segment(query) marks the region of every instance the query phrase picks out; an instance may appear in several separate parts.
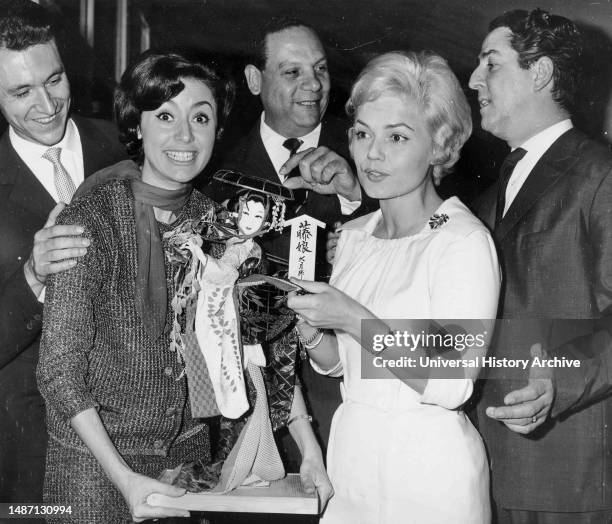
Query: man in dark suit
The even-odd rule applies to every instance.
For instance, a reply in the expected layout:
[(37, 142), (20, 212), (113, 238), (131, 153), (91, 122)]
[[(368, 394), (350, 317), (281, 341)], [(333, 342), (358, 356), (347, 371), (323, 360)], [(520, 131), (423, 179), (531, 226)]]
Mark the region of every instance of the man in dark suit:
[[(0, 140), (0, 296), (0, 502), (41, 502), (47, 434), (43, 401), (38, 392), (35, 377), (41, 327), (45, 280), (48, 275), (72, 267), (75, 258), (84, 254), (89, 241), (79, 236), (82, 231), (78, 226), (54, 226), (55, 219), (63, 207), (59, 201), (69, 202), (72, 192), (86, 176), (123, 158), (125, 154), (112, 124), (70, 115), (70, 89), (56, 43), (52, 26), (44, 9), (27, 0), (9, 0), (0, 9), (0, 109), (10, 127)], [(54, 155), (47, 153), (52, 148)]]
[[(325, 223), (332, 230), (335, 223), (366, 211), (359, 184), (349, 162), (347, 124), (330, 116), (324, 116), (329, 101), (330, 81), (325, 50), (316, 32), (301, 21), (293, 19), (277, 19), (263, 27), (249, 64), (244, 69), (247, 84), (252, 94), (260, 97), (263, 107), (261, 118), (251, 130), (224, 158), (223, 167), (280, 183), (285, 182), (289, 175), (295, 177), (292, 187), (309, 189), (298, 191), (296, 202), (288, 204), (286, 219), (305, 213)], [(317, 375), (307, 362), (302, 362), (301, 377), (313, 418), (318, 440), (324, 447), (327, 443), (332, 415), (340, 402), (339, 380)], [(286, 263), (289, 252), (290, 235), (286, 232), (268, 234), (258, 241), (270, 259)], [(295, 469), (300, 463), (298, 451), (293, 441), (285, 435), (281, 443), (289, 467)], [(204, 188), (204, 192), (220, 202), (233, 195), (233, 190), (214, 183)], [(317, 254), (319, 278), (326, 275), (325, 256), (325, 234), (319, 234)], [(366, 205), (373, 205), (368, 199)]]
[[(492, 350), (495, 357), (513, 359), (558, 358), (547, 367), (533, 366), (518, 377), (508, 369), (491, 370), (479, 404), (478, 421), (491, 461), (493, 495), (498, 523), (608, 523), (612, 517), (612, 409), (611, 394), (612, 352), (612, 159), (610, 151), (573, 128), (570, 116), (579, 76), (582, 39), (575, 25), (568, 19), (539, 10), (510, 12), (492, 21), (469, 86), (477, 91), (483, 128), (507, 142), (513, 151), (503, 163), (499, 182), (480, 200), (480, 217), (494, 230), (504, 276), (499, 316), (514, 321), (499, 328)], [(569, 361), (575, 361), (571, 367), (561, 367)]]

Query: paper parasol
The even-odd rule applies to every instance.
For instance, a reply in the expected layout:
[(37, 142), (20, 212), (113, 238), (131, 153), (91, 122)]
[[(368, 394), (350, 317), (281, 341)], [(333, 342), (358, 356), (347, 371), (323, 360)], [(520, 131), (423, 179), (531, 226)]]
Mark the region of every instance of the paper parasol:
[(217, 171), (213, 176), (213, 179), (220, 182), (255, 191), (268, 195), (276, 199), (285, 200), (294, 200), (294, 194), (292, 190), (283, 186), (279, 183), (253, 176), (244, 174), (237, 171), (226, 169)]

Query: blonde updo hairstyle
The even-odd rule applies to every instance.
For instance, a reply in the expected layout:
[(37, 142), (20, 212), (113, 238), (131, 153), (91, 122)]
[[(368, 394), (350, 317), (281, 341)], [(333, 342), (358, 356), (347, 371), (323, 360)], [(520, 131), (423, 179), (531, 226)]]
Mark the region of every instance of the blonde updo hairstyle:
[(360, 74), (352, 88), (350, 97), (345, 106), (347, 113), (353, 118), (361, 105), (375, 100), (384, 95), (389, 95), (414, 99), (420, 107), (434, 145), (433, 160), (433, 180), (436, 185), (450, 171), (459, 158), (461, 148), (470, 136), (472, 130), (471, 111), (461, 86), (445, 59), (430, 51), (412, 52), (401, 52), (397, 51), (383, 54), (371, 60)]

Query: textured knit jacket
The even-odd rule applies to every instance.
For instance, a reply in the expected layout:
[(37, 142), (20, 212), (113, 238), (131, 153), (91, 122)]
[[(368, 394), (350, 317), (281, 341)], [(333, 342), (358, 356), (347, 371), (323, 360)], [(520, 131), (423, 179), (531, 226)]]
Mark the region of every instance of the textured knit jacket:
[[(123, 454), (165, 455), (172, 444), (198, 433), (206, 447), (208, 434), (202, 421), (192, 419), (187, 398), (187, 384), (176, 354), (168, 349), (171, 313), (170, 302), (165, 333), (156, 341), (150, 339), (139, 317), (134, 297), (137, 268), (137, 253), (133, 198), (128, 181), (113, 181), (98, 187), (69, 206), (59, 217), (59, 222), (81, 224), (92, 241), (87, 253), (72, 269), (55, 275), (48, 281), (38, 373), (39, 387), (47, 403), (47, 422), (50, 437), (67, 446), (84, 449), (83, 443), (68, 423), (69, 419), (88, 408), (95, 407), (116, 447)], [(195, 190), (176, 222), (201, 216), (213, 206), (213, 202)], [(173, 268), (166, 262), (168, 301), (172, 296)], [(159, 223), (161, 234), (172, 228)], [(125, 170), (126, 161), (114, 166)]]

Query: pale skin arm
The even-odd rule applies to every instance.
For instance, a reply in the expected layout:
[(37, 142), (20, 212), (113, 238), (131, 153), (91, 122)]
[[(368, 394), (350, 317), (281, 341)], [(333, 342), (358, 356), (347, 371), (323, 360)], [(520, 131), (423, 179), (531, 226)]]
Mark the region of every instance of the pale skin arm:
[(95, 408), (90, 408), (73, 417), (70, 422), (73, 428), (101, 466), (110, 480), (122, 494), (127, 504), (134, 522), (141, 522), (147, 519), (173, 517), (187, 517), (191, 514), (185, 510), (176, 509), (147, 505), (146, 500), (149, 495), (155, 493), (176, 497), (183, 495), (186, 490), (166, 484), (134, 472), (126, 463), (110, 439)]
[[(306, 349), (310, 359), (315, 362), (318, 367), (323, 370), (331, 370), (338, 364), (339, 360), (338, 346), (335, 334), (329, 331), (325, 331), (321, 340), (314, 349)], [(311, 340), (315, 335), (317, 328), (311, 325), (307, 321), (297, 322), (296, 326), (303, 340)]]
[(34, 245), (29, 258), (24, 266), (24, 274), (27, 282), (35, 296), (39, 297), (43, 290), (48, 275), (69, 269), (76, 265), (76, 258), (86, 254), (90, 240), (80, 236), (84, 231), (82, 227), (77, 225), (55, 225), (57, 217), (64, 208), (66, 204), (60, 203), (53, 208), (43, 228), (34, 235)]
[(298, 189), (302, 188), (324, 194), (337, 194), (353, 202), (361, 199), (361, 187), (347, 160), (323, 145), (316, 148), (309, 148), (292, 156), (280, 169), (279, 174), (283, 176), (291, 172), (295, 167), (299, 165), (301, 177), (291, 178), (285, 182), (285, 186), (292, 189)]
[[(554, 402), (555, 392), (554, 374), (552, 368), (538, 367), (531, 366), (528, 383), (525, 387), (510, 392), (504, 398), (504, 406), (487, 407), (486, 412), (487, 416), (503, 422), (509, 429), (517, 433), (526, 434), (530, 433), (547, 420)], [(548, 355), (539, 343), (533, 345), (530, 350), (532, 358), (547, 359)]]
[[(309, 293), (304, 295), (290, 294), (288, 300), (288, 306), (301, 316), (309, 326), (314, 328), (343, 331), (361, 344), (361, 319), (369, 319), (368, 328), (374, 333), (387, 333), (391, 329), (386, 323), (379, 319), (368, 309), (338, 289), (325, 283), (299, 280), (294, 280)], [(310, 358), (323, 370), (332, 369), (339, 361), (337, 340), (335, 335), (327, 332), (316, 348), (308, 350)], [(423, 394), (428, 380), (422, 376), (406, 377), (405, 371), (400, 379), (417, 392)], [(298, 329), (304, 329), (303, 338), (308, 338), (312, 335), (313, 331), (299, 325)], [(392, 373), (395, 368), (388, 368)]]
[[(322, 453), (309, 421), (304, 418), (297, 418), (288, 427), (291, 435), (298, 446), (302, 457), (300, 469), (300, 475), (302, 483), (306, 492), (312, 493), (316, 490), (320, 505), (320, 512), (324, 509), (328, 501), (333, 495), (333, 489), (325, 469)], [(305, 403), (300, 387), (295, 387), (291, 412), (289, 418), (307, 414)]]

